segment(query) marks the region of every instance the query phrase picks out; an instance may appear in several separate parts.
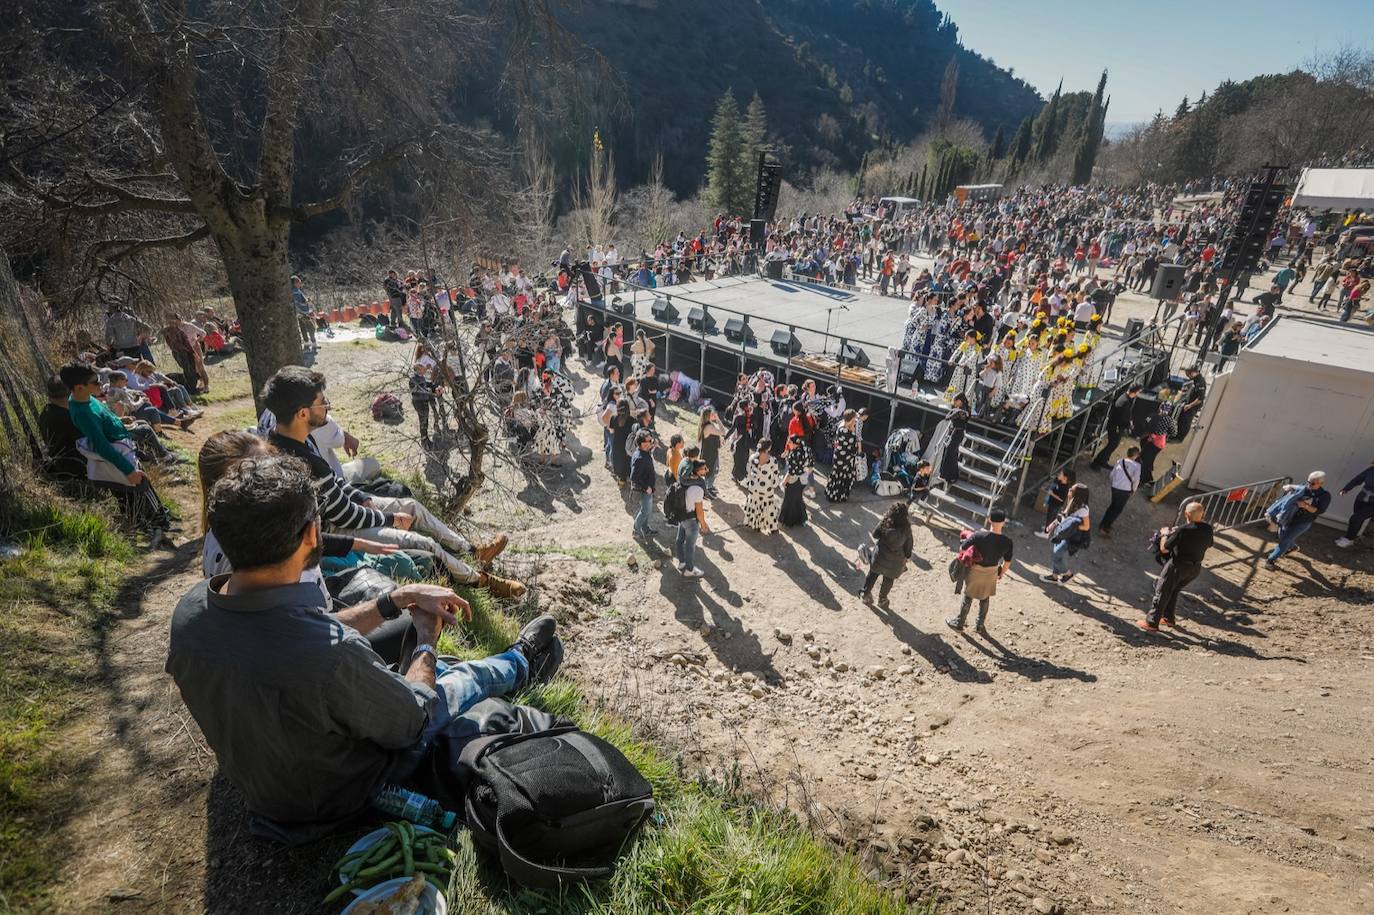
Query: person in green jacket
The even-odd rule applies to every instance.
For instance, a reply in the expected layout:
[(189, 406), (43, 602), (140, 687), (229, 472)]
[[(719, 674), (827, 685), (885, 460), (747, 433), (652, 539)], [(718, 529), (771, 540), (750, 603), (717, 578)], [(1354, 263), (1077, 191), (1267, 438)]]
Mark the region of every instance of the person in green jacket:
[[(168, 531), (171, 527), (170, 516), (153, 489), (145, 474), (138, 466), (129, 431), (118, 417), (97, 398), (102, 388), (95, 367), (85, 363), (71, 362), (60, 369), (59, 376), (70, 392), (68, 409), (71, 421), (86, 440), (89, 449), (106, 461), (125, 477), (127, 487), (113, 482), (106, 484), (136, 521), (151, 531)], [(117, 448), (114, 443), (128, 440), (130, 451), (126, 453)]]

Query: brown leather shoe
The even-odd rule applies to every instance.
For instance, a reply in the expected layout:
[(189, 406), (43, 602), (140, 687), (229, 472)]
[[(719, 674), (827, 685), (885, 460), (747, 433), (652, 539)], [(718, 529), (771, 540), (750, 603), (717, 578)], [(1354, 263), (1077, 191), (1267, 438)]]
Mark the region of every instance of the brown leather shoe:
[(473, 556), (477, 563), (483, 567), (488, 566), (494, 558), (504, 550), (508, 543), (508, 535), (500, 534), (487, 543), (473, 548)]
[(501, 599), (517, 600), (524, 596), (527, 590), (524, 584), (514, 580), (499, 577), (485, 572), (481, 572), (476, 586), (486, 589), (494, 596)]

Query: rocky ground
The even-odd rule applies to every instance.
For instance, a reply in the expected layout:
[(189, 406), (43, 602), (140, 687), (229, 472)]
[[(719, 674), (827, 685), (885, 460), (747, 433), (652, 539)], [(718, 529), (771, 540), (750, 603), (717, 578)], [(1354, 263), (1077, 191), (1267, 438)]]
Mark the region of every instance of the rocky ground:
[[(1069, 586), (1041, 584), (1049, 546), (1017, 527), (1015, 566), (994, 599), (987, 638), (952, 633), (941, 622), (956, 605), (945, 570), (957, 533), (945, 526), (917, 524), (915, 556), (886, 611), (860, 602), (853, 553), (887, 504), (863, 492), (843, 506), (811, 503), (811, 524), (764, 538), (741, 526), (743, 497), (725, 473), (700, 555), (706, 578), (685, 581), (670, 568), (668, 530), (641, 547), (630, 539), (631, 510), (601, 464), (595, 421), (582, 419), (569, 466), (541, 471), (503, 467), (465, 526), (512, 531), (509, 570), (536, 581), (534, 599), (556, 612), (569, 639), (567, 672), (679, 750), (684, 768), (738, 781), (809, 819), (818, 830), (866, 857), (874, 873), (919, 898), (936, 891), (952, 912), (1365, 912), (1374, 910), (1374, 764), (1370, 755), (1374, 676), (1374, 586), (1368, 545), (1336, 551), (1331, 530), (1315, 529), (1275, 574), (1257, 559), (1267, 534), (1254, 528), (1224, 536), (1182, 606), (1177, 634), (1144, 634), (1132, 626), (1147, 603), (1155, 567), (1143, 549), (1149, 529), (1173, 519), (1179, 494), (1159, 506), (1137, 499), (1108, 539), (1073, 560), (1080, 573)], [(91, 701), (89, 720), (68, 741), (87, 760), (73, 788), (101, 801), (84, 804), (70, 822), (74, 862), (57, 907), (63, 910), (184, 911), (309, 911), (335, 847), (304, 858), (246, 840), (241, 810), (162, 670), (169, 610), (197, 573), (194, 541), (129, 585), (128, 620), (111, 635), (104, 661), (109, 689)], [(415, 431), (366, 419), (367, 394), (399, 377), (409, 348), (365, 342), (327, 344), (319, 355), (336, 413), (373, 450), (404, 469), (425, 470), (406, 446)], [(216, 369), (216, 382), (245, 395), (217, 405), (196, 435), (252, 421), (241, 358)], [(1084, 471), (1099, 512), (1106, 501), (1106, 476)], [(580, 382), (579, 407), (589, 407), (592, 393)], [(663, 432), (676, 431), (678, 417), (669, 409)], [(1136, 300), (1113, 319), (1152, 305)]]

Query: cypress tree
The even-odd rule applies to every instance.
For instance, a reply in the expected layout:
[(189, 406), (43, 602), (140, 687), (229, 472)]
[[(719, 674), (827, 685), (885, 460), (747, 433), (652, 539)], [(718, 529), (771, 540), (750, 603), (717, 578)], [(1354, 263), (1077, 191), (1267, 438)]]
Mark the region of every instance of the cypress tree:
[(1059, 103), (1062, 90), (1062, 78), (1060, 83), (1042, 115), (1041, 131), (1035, 151), (1035, 160), (1039, 163), (1044, 163), (1054, 154), (1057, 144), (1056, 132)]
[(746, 110), (740, 130), (742, 147), (740, 170), (747, 188), (757, 172), (758, 154), (766, 146), (767, 132), (767, 117), (763, 102), (756, 92)]
[(1026, 158), (1030, 153), (1032, 146), (1033, 117), (1028, 116), (1020, 123), (1011, 145), (1010, 156), (1013, 162), (1018, 163), (1024, 162)]
[(1003, 158), (1006, 152), (1006, 146), (1003, 127), (999, 124), (993, 138), (988, 156), (991, 161), (999, 160)]
[(719, 101), (713, 119), (707, 159), (708, 175), (708, 198), (714, 207), (728, 214), (747, 214), (747, 183), (740, 170), (741, 154), (743, 146), (738, 107), (732, 92), (728, 89)]
[(1104, 69), (1084, 120), (1079, 143), (1075, 153), (1071, 183), (1075, 185), (1084, 185), (1089, 184), (1103, 135), (1105, 115), (1104, 95), (1108, 72)]

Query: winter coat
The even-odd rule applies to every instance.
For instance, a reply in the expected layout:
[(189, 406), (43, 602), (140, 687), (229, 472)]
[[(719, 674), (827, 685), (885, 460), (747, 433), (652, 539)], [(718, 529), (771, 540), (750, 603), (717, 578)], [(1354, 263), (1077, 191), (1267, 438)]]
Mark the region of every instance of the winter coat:
[(909, 524), (893, 529), (876, 528), (872, 533), (876, 544), (871, 570), (892, 579), (897, 579), (905, 571), (907, 561), (913, 553), (913, 535)]

